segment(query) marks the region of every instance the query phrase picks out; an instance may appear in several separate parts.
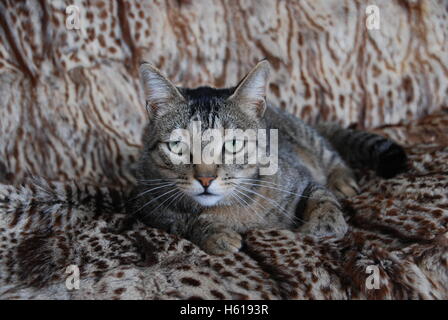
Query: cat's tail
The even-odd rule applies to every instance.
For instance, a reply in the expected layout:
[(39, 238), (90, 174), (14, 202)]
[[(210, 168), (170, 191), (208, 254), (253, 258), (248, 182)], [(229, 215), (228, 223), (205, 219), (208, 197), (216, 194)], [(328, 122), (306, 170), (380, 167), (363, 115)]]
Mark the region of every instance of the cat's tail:
[(334, 124), (321, 124), (315, 127), (321, 135), (326, 138), (341, 156), (351, 167), (356, 168), (366, 167), (375, 171), (377, 175), (386, 178), (390, 178), (407, 169), (407, 157), (403, 148), (393, 141), (379, 135), (364, 131), (360, 131), (351, 129), (346, 129)]

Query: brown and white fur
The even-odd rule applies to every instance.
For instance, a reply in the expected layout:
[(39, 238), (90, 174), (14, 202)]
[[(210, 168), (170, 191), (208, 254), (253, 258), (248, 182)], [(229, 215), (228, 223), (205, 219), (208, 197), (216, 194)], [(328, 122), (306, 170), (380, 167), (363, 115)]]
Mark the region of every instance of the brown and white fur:
[[(164, 229), (191, 240), (208, 253), (221, 254), (238, 251), (242, 245), (242, 234), (250, 229), (277, 228), (287, 228), (321, 237), (341, 237), (347, 232), (347, 226), (337, 198), (354, 196), (358, 190), (354, 175), (335, 148), (341, 148), (351, 163), (361, 162), (377, 170), (377, 161), (392, 155), (390, 163), (399, 163), (391, 170), (399, 171), (407, 158), (401, 148), (391, 141), (373, 134), (343, 129), (333, 125), (323, 125), (316, 130), (300, 120), (269, 104), (266, 100), (269, 66), (268, 61), (260, 61), (235, 88), (219, 89), (204, 87), (193, 89), (177, 88), (154, 67), (146, 63), (141, 65), (141, 70), (149, 117), (149, 121), (143, 136), (144, 145), (137, 174), (139, 183), (133, 196), (133, 215), (151, 226)], [(191, 122), (201, 120), (201, 130), (233, 128), (244, 129), (278, 129), (278, 171), (272, 175), (260, 175), (260, 164), (173, 164), (170, 155), (170, 135), (174, 129), (192, 130)], [(365, 155), (374, 157), (368, 161), (361, 161)], [(336, 139), (340, 135), (345, 135), (351, 139)], [(363, 152), (365, 144), (370, 152)], [(387, 154), (383, 158), (377, 152)], [(345, 141), (353, 143), (345, 145)]]

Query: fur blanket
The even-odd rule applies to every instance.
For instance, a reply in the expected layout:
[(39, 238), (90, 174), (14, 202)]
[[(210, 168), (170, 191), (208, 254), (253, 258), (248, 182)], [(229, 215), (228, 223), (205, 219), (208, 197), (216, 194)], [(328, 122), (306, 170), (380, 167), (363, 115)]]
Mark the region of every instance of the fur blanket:
[[(448, 218), (448, 115), (442, 111), (448, 106), (448, 58), (446, 44), (448, 25), (446, 1), (391, 0), (378, 2), (381, 20), (381, 30), (367, 30), (366, 25), (368, 1), (311, 0), (299, 1), (214, 1), (205, 6), (199, 1), (176, 0), (162, 1), (20, 1), (0, 1), (0, 200), (0, 298), (42, 298), (61, 299), (270, 298), (274, 299), (313, 298), (363, 299), (368, 298), (448, 298), (447, 228)], [(368, 128), (391, 137), (406, 146), (410, 157), (410, 170), (391, 180), (382, 180), (367, 172), (358, 172), (362, 193), (344, 203), (350, 231), (340, 242), (322, 241), (283, 230), (257, 230), (245, 235), (244, 248), (240, 253), (225, 257), (209, 256), (188, 241), (138, 224), (129, 225), (122, 211), (123, 203), (134, 182), (132, 171), (139, 150), (141, 132), (146, 120), (141, 88), (136, 71), (140, 60), (152, 61), (172, 79), (186, 86), (212, 84), (220, 87), (233, 84), (257, 61), (266, 56), (273, 67), (269, 96), (275, 103), (307, 121), (334, 120), (346, 125)], [(73, 4), (80, 8), (80, 29), (67, 29), (65, 8)], [(73, 279), (79, 273), (79, 289), (68, 290)]]
[[(361, 194), (344, 202), (346, 217), (351, 228), (341, 241), (321, 240), (284, 230), (256, 230), (244, 235), (244, 246), (241, 252), (225, 256), (210, 256), (188, 241), (141, 224), (128, 225), (121, 208), (126, 195), (123, 191), (72, 182), (53, 182), (40, 179), (15, 187), (8, 185), (0, 185), (0, 297), (4, 299), (46, 298), (59, 299), (357, 299), (448, 299), (448, 130), (448, 113), (440, 113), (408, 126), (389, 127), (378, 131), (413, 144), (408, 150), (410, 158), (410, 170), (388, 181), (375, 177), (369, 172), (359, 172), (362, 189)], [(72, 265), (79, 267), (79, 289), (67, 290), (67, 282), (74, 273), (66, 268)]]

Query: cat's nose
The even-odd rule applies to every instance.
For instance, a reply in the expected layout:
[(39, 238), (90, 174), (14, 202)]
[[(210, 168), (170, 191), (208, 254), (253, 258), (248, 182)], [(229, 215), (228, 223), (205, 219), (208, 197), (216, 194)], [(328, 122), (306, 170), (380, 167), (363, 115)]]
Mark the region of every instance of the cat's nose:
[(209, 187), (212, 181), (216, 179), (216, 176), (196, 176), (195, 178), (199, 181), (204, 188), (205, 188)]

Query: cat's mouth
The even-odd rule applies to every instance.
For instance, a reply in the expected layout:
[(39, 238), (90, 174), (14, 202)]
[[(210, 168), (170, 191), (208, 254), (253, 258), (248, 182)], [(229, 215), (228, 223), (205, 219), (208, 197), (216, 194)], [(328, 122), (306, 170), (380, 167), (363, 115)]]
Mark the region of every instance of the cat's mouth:
[(218, 196), (215, 194), (211, 193), (207, 191), (205, 191), (201, 193), (196, 196)]
[(222, 196), (217, 194), (211, 193), (207, 191), (205, 191), (201, 193), (196, 195), (193, 197), (200, 205), (205, 206), (212, 206), (217, 204), (222, 198)]

